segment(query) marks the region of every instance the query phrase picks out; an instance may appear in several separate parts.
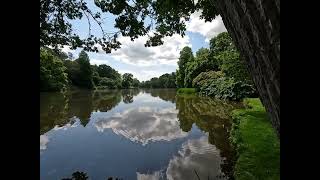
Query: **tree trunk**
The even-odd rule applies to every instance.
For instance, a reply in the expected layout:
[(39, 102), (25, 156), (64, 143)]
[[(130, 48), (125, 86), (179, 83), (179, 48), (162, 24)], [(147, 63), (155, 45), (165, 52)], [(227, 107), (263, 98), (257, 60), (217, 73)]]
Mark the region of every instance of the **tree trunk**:
[(269, 114), (272, 124), (275, 129), (278, 136), (280, 139), (280, 0), (216, 0), (215, 3), (216, 7), (221, 15), (225, 26), (237, 47), (246, 61), (247, 66), (256, 86), (263, 104)]

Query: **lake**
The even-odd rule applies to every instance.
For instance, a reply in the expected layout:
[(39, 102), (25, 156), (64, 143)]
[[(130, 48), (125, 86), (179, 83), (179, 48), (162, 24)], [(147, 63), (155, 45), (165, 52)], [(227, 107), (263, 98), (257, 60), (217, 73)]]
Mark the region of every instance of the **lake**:
[(215, 100), (211, 98), (194, 95), (177, 95), (175, 89), (136, 89), (134, 90), (110, 90), (88, 91), (82, 90), (63, 93), (40, 93), (40, 177), (44, 180), (59, 180), (64, 178), (87, 177), (91, 179), (105, 180), (110, 177), (128, 180), (154, 180), (167, 179), (171, 180), (206, 179), (232, 179), (232, 167), (234, 154), (228, 140), (230, 128), (230, 111), (241, 106), (237, 103), (233, 103)]

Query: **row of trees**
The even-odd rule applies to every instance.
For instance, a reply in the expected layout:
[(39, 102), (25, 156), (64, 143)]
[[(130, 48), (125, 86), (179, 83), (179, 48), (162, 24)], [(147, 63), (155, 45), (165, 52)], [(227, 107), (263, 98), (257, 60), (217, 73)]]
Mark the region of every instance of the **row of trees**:
[(162, 75), (158, 78), (159, 77), (154, 77), (149, 80), (141, 82), (139, 87), (144, 88), (176, 88), (176, 82), (175, 84), (176, 78), (176, 73), (174, 72), (170, 73), (172, 74), (167, 73)]
[(223, 32), (210, 40), (210, 45), (209, 49), (205, 48), (201, 48), (197, 51), (195, 57), (190, 47), (184, 47), (180, 53), (176, 81), (177, 86), (180, 88), (184, 87), (188, 88), (195, 87), (200, 93), (219, 98), (236, 100), (241, 98), (255, 95), (255, 89), (252, 81), (240, 55), (233, 43), (231, 38), (227, 32)]
[(129, 73), (126, 73), (122, 75), (117, 71), (111, 67), (105, 64), (99, 65), (100, 66), (90, 64), (90, 60), (88, 55), (85, 51), (81, 51), (78, 58), (74, 61), (71, 53), (68, 55), (58, 50), (53, 50), (49, 48), (40, 48), (40, 91), (62, 91), (67, 89), (71, 87), (75, 87), (88, 89), (101, 88), (113, 89), (128, 88), (137, 88), (140, 83), (138, 79), (133, 77), (133, 75)]

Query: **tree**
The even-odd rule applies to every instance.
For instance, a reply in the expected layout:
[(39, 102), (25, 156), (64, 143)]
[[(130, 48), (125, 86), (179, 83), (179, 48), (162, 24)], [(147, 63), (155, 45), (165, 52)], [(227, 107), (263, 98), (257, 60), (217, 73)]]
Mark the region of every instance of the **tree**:
[[(67, 23), (69, 19), (80, 19), (84, 14), (90, 23), (89, 15), (101, 26), (100, 14), (95, 14), (89, 10), (85, 3), (81, 0), (40, 0), (40, 46), (48, 46), (69, 45), (73, 48), (79, 47), (83, 47), (89, 50), (97, 51), (95, 44), (99, 43), (108, 54), (113, 49), (119, 48), (120, 44), (117, 40), (118, 34), (125, 36), (129, 36), (132, 40), (151, 31), (153, 32), (145, 46), (155, 46), (163, 43), (162, 38), (177, 33), (183, 35), (186, 29), (185, 25), (185, 21), (189, 19), (190, 15), (197, 10), (201, 10), (201, 17), (208, 21), (212, 21), (216, 16), (220, 14), (227, 29), (247, 64), (250, 73), (259, 92), (262, 102), (271, 116), (272, 124), (280, 138), (280, 0), (261, 1), (219, 0), (200, 0), (196, 3), (192, 0), (159, 0), (155, 1), (141, 0), (130, 3), (124, 0), (114, 0), (110, 1), (100, 0), (95, 0), (95, 4), (105, 13), (110, 13), (117, 16), (115, 26), (119, 30), (107, 39), (105, 37), (99, 38), (95, 38), (91, 35), (86, 39), (81, 39), (78, 35), (74, 34), (71, 24)], [(179, 76), (183, 73), (179, 72)]]
[(194, 61), (188, 62), (187, 62), (185, 70), (185, 74), (184, 83), (185, 87), (193, 87), (192, 84), (193, 79), (202, 72), (204, 72), (210, 70), (217, 70), (218, 68), (217, 64), (215, 59), (211, 58), (209, 55), (209, 50), (205, 48), (200, 48), (196, 53), (196, 58), (195, 56)]
[(98, 66), (97, 70), (98, 72), (100, 77), (104, 77), (113, 78), (112, 72), (114, 69), (109, 66), (105, 64), (102, 64)]
[(185, 70), (187, 67), (187, 63), (190, 62), (190, 63), (194, 61), (194, 57), (192, 51), (190, 47), (186, 46), (180, 52), (180, 56), (178, 61), (178, 65), (179, 71), (177, 73), (178, 78), (177, 79), (177, 83), (178, 87), (188, 87), (189, 84), (185, 81)]
[(79, 57), (76, 61), (79, 65), (79, 67), (80, 71), (78, 75), (77, 82), (76, 82), (78, 86), (88, 88), (90, 89), (93, 88), (93, 72), (91, 68), (90, 61), (88, 54), (83, 50), (82, 50), (79, 55)]
[(130, 73), (126, 73), (122, 75), (122, 87), (125, 88), (130, 88), (132, 86), (133, 80), (133, 75)]
[(280, 137), (280, 0), (261, 1), (261, 0), (254, 1), (224, 0), (217, 0), (214, 5), (222, 18), (225, 26), (244, 59), (246, 63), (251, 76), (259, 93), (261, 100), (270, 116), (272, 124), (277, 133), (278, 137)]
[(77, 85), (78, 79), (80, 72), (80, 67), (78, 63), (77, 62), (77, 61), (66, 60), (65, 62), (64, 60), (64, 64), (66, 68), (66, 72), (68, 76), (69, 85)]
[(138, 88), (140, 83), (140, 81), (136, 78), (134, 78), (132, 84), (133, 87)]
[(65, 71), (66, 69), (61, 59), (60, 59), (56, 56), (55, 56), (49, 51), (45, 49), (41, 48), (40, 51), (40, 91), (59, 91), (64, 90), (67, 86), (68, 80), (67, 75)]
[(231, 38), (227, 32), (224, 32), (219, 34), (215, 37), (210, 40), (210, 56), (218, 62), (219, 69), (226, 74), (226, 76), (235, 78), (235, 80), (240, 81), (242, 81), (252, 85), (253, 83), (249, 74), (248, 70), (245, 65), (245, 63), (241, 57), (239, 52), (235, 46)]
[[(116, 70), (109, 66), (105, 64), (102, 64), (97, 67), (97, 71), (100, 77), (104, 78), (104, 79), (101, 85), (104, 84), (109, 84), (108, 87), (113, 89), (116, 88), (121, 88), (121, 75)], [(109, 81), (108, 82), (108, 83), (105, 82)]]

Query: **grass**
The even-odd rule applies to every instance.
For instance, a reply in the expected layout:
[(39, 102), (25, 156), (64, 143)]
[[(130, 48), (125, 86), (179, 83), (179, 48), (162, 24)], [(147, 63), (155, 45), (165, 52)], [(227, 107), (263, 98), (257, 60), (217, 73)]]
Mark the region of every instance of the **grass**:
[(232, 116), (233, 122), (230, 139), (236, 150), (237, 154), (237, 158), (234, 170), (234, 176), (236, 180), (276, 180), (280, 179), (280, 143), (273, 128), (272, 127), (265, 110), (263, 106), (258, 98), (244, 99), (245, 109), (237, 109), (232, 112)]
[(196, 89), (194, 88), (179, 88), (177, 91), (178, 94), (195, 94), (196, 93)]

